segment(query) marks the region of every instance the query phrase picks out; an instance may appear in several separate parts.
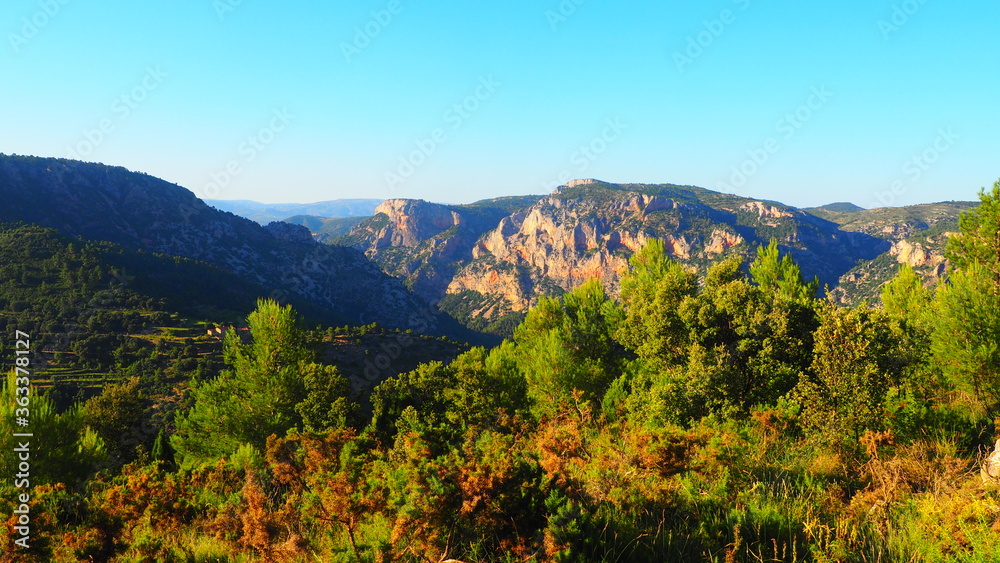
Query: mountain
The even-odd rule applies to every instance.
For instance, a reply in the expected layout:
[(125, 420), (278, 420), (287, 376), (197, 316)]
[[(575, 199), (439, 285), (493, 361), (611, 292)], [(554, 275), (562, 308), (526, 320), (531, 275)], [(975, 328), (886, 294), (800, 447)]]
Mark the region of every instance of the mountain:
[[(186, 258), (216, 266), (267, 292), (261, 295), (291, 302), (307, 304), (306, 316), (329, 323), (362, 324), (377, 322), (385, 326), (433, 334), (467, 335), (449, 319), (434, 310), (394, 278), (386, 275), (356, 250), (316, 243), (306, 228), (276, 222), (263, 227), (247, 219), (209, 207), (188, 190), (144, 174), (131, 172), (123, 168), (56, 159), (0, 155), (0, 222), (33, 224), (54, 229), (67, 236), (114, 243), (128, 250), (156, 253)], [(190, 284), (206, 283), (206, 279), (192, 278)]]
[(824, 218), (829, 219), (833, 216), (844, 214), (852, 213), (865, 210), (866, 209), (849, 202), (837, 202), (814, 208), (804, 208), (802, 210)]
[[(127, 249), (117, 244), (100, 241), (80, 241), (66, 236), (53, 229), (34, 226), (0, 224), (0, 311), (16, 311), (23, 315), (26, 310), (45, 309), (46, 302), (61, 304), (47, 308), (65, 310), (73, 315), (96, 303), (93, 297), (102, 290), (118, 288), (132, 293), (133, 300), (155, 302), (161, 311), (176, 311), (194, 318), (214, 317), (219, 321), (237, 321), (255, 306), (256, 297), (265, 294), (265, 288), (227, 271), (195, 260)], [(202, 280), (198, 285), (189, 282), (193, 279)]]
[(374, 215), (374, 210), (382, 200), (376, 199), (340, 199), (335, 200), (304, 204), (294, 203), (287, 203), (269, 204), (246, 200), (205, 200), (205, 203), (222, 211), (226, 211), (249, 219), (264, 225), (270, 222), (283, 220), (289, 217), (303, 215), (327, 218), (368, 217)]
[(958, 219), (961, 214), (977, 206), (979, 202), (953, 201), (901, 207), (892, 207), (832, 213), (830, 209), (816, 208), (808, 211), (837, 223), (842, 230), (863, 233), (882, 239), (892, 244), (888, 250), (871, 260), (863, 261), (842, 276), (834, 295), (840, 302), (851, 303), (867, 300), (874, 303), (878, 301), (881, 287), (895, 276), (901, 264), (908, 264), (930, 285), (938, 280), (945, 274), (948, 265), (945, 255), (945, 247), (950, 234), (958, 231)]
[(867, 210), (863, 209), (849, 212), (818, 212), (814, 209), (806, 211), (835, 223), (843, 230), (863, 233), (894, 242), (901, 240), (937, 226), (953, 226), (957, 229), (958, 218), (961, 213), (977, 206), (978, 202), (964, 201), (953, 201), (900, 207), (886, 207)]
[[(352, 247), (362, 250), (388, 273), (403, 280), (409, 288), (429, 302), (438, 304), (448, 293), (447, 288), (458, 273), (459, 268), (475, 259), (474, 249), (480, 238), (506, 218), (538, 202), (543, 196), (515, 196), (485, 200), (467, 205), (444, 205), (418, 200), (395, 199), (385, 201), (376, 209), (373, 217), (362, 222), (348, 233), (332, 240), (333, 244)], [(457, 309), (441, 308), (477, 331), (486, 327), (472, 324)]]
[(697, 187), (668, 184), (615, 184), (593, 180), (575, 180), (549, 194), (496, 198), (465, 205), (446, 205), (407, 199), (386, 200), (371, 210), (372, 217), (337, 218), (298, 216), (264, 226), (206, 205), (185, 188), (121, 168), (65, 160), (0, 155), (0, 223), (26, 223), (54, 229), (66, 236), (112, 243), (125, 251), (180, 257), (212, 267), (221, 275), (174, 275), (169, 283), (225, 284), (223, 273), (241, 281), (240, 296), (250, 292), (291, 302), (310, 318), (332, 324), (378, 324), (468, 340), (474, 336), (454, 321), (476, 330), (507, 335), (539, 296), (560, 294), (595, 276), (615, 295), (630, 256), (651, 238), (662, 239), (673, 259), (699, 271), (732, 254), (751, 261), (757, 247), (773, 238), (796, 259), (807, 277), (817, 276), (842, 302), (874, 297), (902, 262), (911, 264), (930, 282), (945, 270), (943, 247), (961, 212), (976, 205), (970, 202), (948, 202), (909, 207), (866, 210), (842, 202), (805, 211), (775, 202), (719, 193)]
[(871, 260), (890, 250), (893, 243), (862, 230), (844, 231), (836, 223), (783, 204), (714, 192), (699, 187), (671, 185), (614, 184), (593, 180), (575, 180), (547, 195), (484, 201), (466, 206), (447, 206), (416, 200), (392, 199), (381, 204), (372, 218), (362, 222), (334, 243), (362, 250), (388, 273), (404, 280), (413, 291), (475, 329), (506, 334), (540, 295), (558, 295), (593, 277), (600, 278), (614, 295), (621, 275), (628, 268), (628, 258), (651, 238), (661, 238), (672, 257), (684, 264), (703, 271), (711, 264), (734, 253), (750, 261), (758, 245), (767, 244), (772, 237), (799, 262), (806, 277), (817, 276), (823, 284), (833, 286), (860, 261)]

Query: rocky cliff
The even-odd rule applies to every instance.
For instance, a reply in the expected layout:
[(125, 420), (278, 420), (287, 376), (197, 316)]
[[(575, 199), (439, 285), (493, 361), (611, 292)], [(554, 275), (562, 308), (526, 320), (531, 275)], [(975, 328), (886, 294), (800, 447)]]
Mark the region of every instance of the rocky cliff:
[(395, 199), (386, 201), (379, 205), (374, 216), (358, 225), (347, 235), (334, 239), (335, 244), (359, 249), (382, 267), (384, 271), (404, 280), (408, 287), (431, 303), (436, 303), (446, 296), (448, 287), (458, 268), (474, 259), (474, 248), (482, 235), (496, 226), (499, 221), (538, 200), (540, 196), (526, 196), (491, 199), (468, 205), (449, 206), (418, 200)]
[[(543, 295), (558, 295), (593, 277), (602, 280), (611, 293), (617, 293), (620, 276), (627, 270), (629, 257), (652, 238), (662, 239), (673, 258), (701, 271), (720, 258), (735, 254), (751, 259), (757, 246), (774, 238), (801, 263), (804, 273), (832, 285), (861, 259), (871, 259), (890, 249), (891, 243), (865, 233), (841, 231), (835, 223), (781, 204), (717, 193), (696, 187), (667, 185), (611, 184), (594, 180), (576, 180), (556, 190), (550, 195), (518, 200), (517, 205), (482, 202), (469, 206), (443, 206), (415, 200), (390, 200), (380, 205), (377, 215), (337, 242), (362, 249), (388, 272), (405, 279), (412, 289), (469, 325), (501, 331)], [(476, 221), (467, 217), (474, 209)]]

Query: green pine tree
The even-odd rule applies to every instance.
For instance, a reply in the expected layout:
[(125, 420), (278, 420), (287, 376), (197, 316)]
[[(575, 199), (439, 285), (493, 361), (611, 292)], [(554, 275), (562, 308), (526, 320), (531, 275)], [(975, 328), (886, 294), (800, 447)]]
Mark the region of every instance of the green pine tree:
[(949, 240), (946, 254), (956, 270), (950, 274), (948, 284), (937, 292), (936, 307), (936, 320), (932, 341), (932, 352), (936, 363), (954, 387), (969, 394), (975, 403), (990, 409), (1000, 404), (1000, 180), (990, 192), (980, 191), (981, 206), (963, 214), (960, 219), (960, 233)]
[(263, 451), (267, 438), (272, 435), (283, 437), (290, 428), (306, 425), (315, 430), (322, 430), (331, 425), (343, 424), (351, 407), (346, 400), (349, 386), (335, 370), (316, 365), (299, 318), (290, 306), (282, 306), (272, 300), (259, 300), (256, 310), (247, 317), (250, 342), (244, 342), (238, 331), (228, 331), (224, 343), (224, 357), (230, 367), (213, 380), (192, 383), (193, 408), (177, 422), (177, 432), (172, 438), (174, 448), (186, 458), (194, 460), (209, 460), (234, 453), (244, 444)]

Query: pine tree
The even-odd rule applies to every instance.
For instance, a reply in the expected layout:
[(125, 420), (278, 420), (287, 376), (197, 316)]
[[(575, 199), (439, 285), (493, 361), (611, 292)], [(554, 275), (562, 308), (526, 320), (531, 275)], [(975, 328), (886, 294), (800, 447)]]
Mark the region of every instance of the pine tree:
[[(733, 257), (712, 267), (707, 274), (704, 290), (695, 298), (684, 300), (678, 313), (688, 328), (691, 341), (686, 368), (687, 388), (701, 395), (704, 406), (708, 411), (729, 411), (733, 414), (748, 414), (752, 406), (774, 403), (796, 385), (799, 373), (808, 366), (812, 350), (812, 333), (816, 325), (815, 314), (802, 290), (796, 290), (786, 298), (776, 294), (778, 286), (753, 286), (742, 273), (740, 258)], [(785, 265), (786, 272), (797, 272), (798, 267), (789, 258)]]
[(558, 403), (573, 401), (574, 391), (579, 391), (581, 400), (600, 402), (609, 385), (620, 375), (624, 358), (623, 349), (613, 337), (614, 330), (621, 317), (621, 310), (608, 297), (599, 281), (591, 280), (568, 294), (561, 300), (543, 297), (514, 334), (519, 362), (528, 382), (528, 394), (535, 403), (537, 413), (551, 414)]
[(666, 256), (662, 241), (653, 239), (630, 259), (631, 271), (621, 279), (621, 297), (625, 313), (616, 335), (625, 347), (636, 353), (649, 369), (656, 371), (680, 362), (686, 353), (688, 342), (687, 329), (677, 312), (684, 299), (696, 296), (698, 284), (697, 276)]
[(322, 430), (329, 425), (343, 424), (351, 407), (346, 401), (349, 386), (335, 370), (315, 365), (313, 352), (309, 350), (299, 318), (290, 306), (282, 306), (272, 300), (259, 300), (256, 309), (247, 318), (250, 341), (245, 343), (237, 330), (228, 331), (224, 343), (224, 357), (230, 368), (211, 381), (192, 383), (193, 408), (177, 423), (178, 432), (172, 438), (175, 449), (185, 456), (204, 460), (234, 453), (245, 443), (262, 452), (267, 438), (273, 434), (282, 437), (290, 429), (304, 423), (312, 429)]
[(948, 284), (938, 291), (936, 302), (936, 321), (932, 342), (932, 350), (935, 360), (954, 387), (970, 394), (975, 401), (988, 408), (1000, 404), (1000, 180), (990, 192), (980, 191), (981, 206), (963, 214), (960, 220), (960, 233), (948, 241), (947, 256), (956, 269), (950, 276)]
[(903, 264), (895, 278), (884, 286), (881, 293), (881, 300), (885, 311), (892, 323), (894, 335), (900, 344), (900, 350), (906, 365), (904, 369), (904, 383), (908, 384), (908, 390), (914, 392), (919, 396), (927, 397), (934, 390), (937, 371), (929, 364), (932, 332), (935, 316), (932, 310), (934, 301), (934, 292), (924, 286), (922, 281), (910, 265)]
[(805, 303), (815, 298), (819, 285), (818, 277), (807, 283), (802, 277), (800, 267), (795, 263), (790, 254), (781, 255), (777, 240), (772, 238), (768, 247), (760, 246), (757, 250), (757, 259), (750, 265), (750, 273), (753, 280), (765, 293), (772, 294), (788, 300)]
[(980, 191), (980, 206), (963, 213), (959, 220), (960, 234), (949, 239), (946, 252), (947, 257), (958, 270), (965, 269), (977, 263), (984, 270), (980, 273), (986, 276), (991, 284), (992, 292), (996, 295), (1000, 295), (1000, 180), (998, 180), (990, 192)]

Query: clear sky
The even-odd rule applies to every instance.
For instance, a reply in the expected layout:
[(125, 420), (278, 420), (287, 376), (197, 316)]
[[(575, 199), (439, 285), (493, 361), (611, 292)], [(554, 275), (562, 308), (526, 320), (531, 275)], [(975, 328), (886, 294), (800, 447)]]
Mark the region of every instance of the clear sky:
[(566, 178), (593, 177), (609, 181), (690, 184), (803, 206), (846, 200), (865, 206), (968, 199), (1000, 177), (1000, 32), (1000, 3), (933, 0), (735, 0), (669, 1), (551, 0), (459, 3), (428, 0), (356, 0), (348, 2), (237, 0), (126, 1), (6, 0), (0, 5), (0, 152), (78, 158), (146, 172), (189, 188), (202, 197), (280, 202), (305, 202), (354, 197), (407, 197), (457, 203), (504, 195), (547, 192)]

